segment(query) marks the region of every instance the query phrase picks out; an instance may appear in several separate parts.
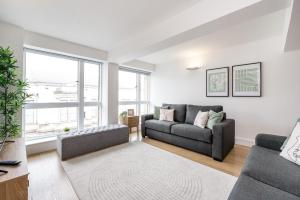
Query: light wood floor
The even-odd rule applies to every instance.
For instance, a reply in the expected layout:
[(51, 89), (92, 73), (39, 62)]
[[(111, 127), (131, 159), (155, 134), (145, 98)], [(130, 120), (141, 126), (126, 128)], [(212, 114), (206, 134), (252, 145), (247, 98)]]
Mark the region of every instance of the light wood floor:
[[(58, 157), (55, 151), (53, 151), (44, 153), (31, 156), (28, 158), (30, 185), (31, 200), (79, 200), (73, 189), (64, 170), (61, 165)], [(238, 145), (233, 149), (223, 162), (218, 162), (207, 156), (202, 155), (182, 148), (171, 145), (158, 141), (150, 139), (142, 139), (140, 135), (139, 138), (134, 132), (130, 136), (130, 141), (134, 142), (138, 141), (146, 143), (157, 147), (181, 156), (194, 161), (208, 166), (219, 170), (232, 175), (237, 176), (239, 175), (245, 159), (249, 151), (249, 147)]]

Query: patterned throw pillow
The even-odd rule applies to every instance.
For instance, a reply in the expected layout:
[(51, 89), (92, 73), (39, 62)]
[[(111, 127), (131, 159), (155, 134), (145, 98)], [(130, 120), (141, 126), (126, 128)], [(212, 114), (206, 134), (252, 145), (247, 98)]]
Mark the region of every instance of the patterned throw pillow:
[(299, 165), (300, 165), (300, 122), (298, 122), (291, 135), (286, 145), (280, 154), (280, 156), (284, 157), (286, 159)]
[(154, 119), (155, 119), (159, 120), (160, 116), (160, 109), (169, 109), (169, 107), (168, 106), (164, 106), (160, 107), (159, 106), (155, 106), (154, 109)]
[(209, 117), (208, 121), (207, 126), (209, 129), (213, 129), (213, 126), (216, 124), (221, 122), (224, 116), (224, 112), (223, 111), (219, 112), (218, 113), (211, 110), (209, 112)]
[(159, 120), (170, 121), (174, 121), (174, 109), (160, 109), (160, 115)]
[(199, 111), (195, 119), (194, 124), (194, 125), (199, 127), (201, 128), (205, 128), (207, 124), (209, 116), (209, 112), (205, 112)]
[[(287, 135), (287, 137), (280, 149), (282, 151), (286, 145), (292, 133), (290, 133), (288, 137)], [(300, 118), (298, 118), (298, 119), (295, 126), (296, 126), (299, 121), (300, 123)]]

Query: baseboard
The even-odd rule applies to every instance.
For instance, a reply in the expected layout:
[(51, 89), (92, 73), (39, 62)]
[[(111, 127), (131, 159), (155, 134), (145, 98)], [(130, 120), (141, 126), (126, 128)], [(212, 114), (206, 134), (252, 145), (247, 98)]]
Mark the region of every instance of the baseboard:
[[(53, 150), (56, 150), (56, 140), (52, 140), (48, 141), (36, 143), (34, 143), (28, 144), (26, 145), (27, 155), (32, 155), (36, 154)], [(235, 143), (237, 144), (251, 147), (251, 146), (255, 144), (255, 141), (247, 138), (237, 137), (236, 136)]]
[(255, 143), (254, 139), (243, 138), (241, 137), (236, 137), (235, 139), (235, 143), (241, 145), (248, 146), (250, 147), (255, 144)]

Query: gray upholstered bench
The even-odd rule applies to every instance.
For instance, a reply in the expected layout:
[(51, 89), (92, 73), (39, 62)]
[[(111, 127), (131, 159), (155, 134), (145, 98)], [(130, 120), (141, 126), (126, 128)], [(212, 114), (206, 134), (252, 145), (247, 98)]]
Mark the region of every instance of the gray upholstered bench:
[(129, 141), (129, 130), (127, 126), (121, 125), (115, 124), (117, 125), (113, 125), (103, 126), (98, 128), (86, 129), (81, 131), (77, 131), (71, 132), (67, 134), (57, 135), (57, 151), (60, 156), (61, 160), (64, 160), (88, 153), (100, 150), (109, 147), (120, 144), (125, 143)]

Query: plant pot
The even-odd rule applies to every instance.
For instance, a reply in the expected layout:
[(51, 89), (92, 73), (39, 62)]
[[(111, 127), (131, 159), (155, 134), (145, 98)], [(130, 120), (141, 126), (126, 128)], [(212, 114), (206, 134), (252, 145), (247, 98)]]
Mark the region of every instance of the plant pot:
[(125, 119), (128, 117), (123, 116), (119, 116), (120, 125), (121, 124), (126, 125), (127, 124), (127, 120)]

